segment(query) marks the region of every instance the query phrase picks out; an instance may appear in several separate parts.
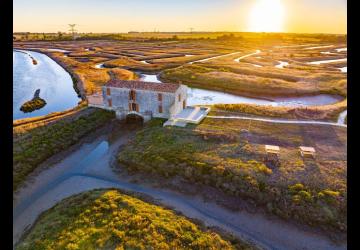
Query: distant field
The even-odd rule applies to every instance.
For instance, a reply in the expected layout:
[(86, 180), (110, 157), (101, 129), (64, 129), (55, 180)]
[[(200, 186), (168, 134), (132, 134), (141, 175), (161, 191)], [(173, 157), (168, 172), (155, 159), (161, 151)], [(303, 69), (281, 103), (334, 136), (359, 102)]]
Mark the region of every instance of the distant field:
[[(63, 39), (57, 39), (55, 34), (48, 36), (54, 39), (50, 42), (45, 39), (21, 41), (14, 41), (14, 48), (31, 49), (36, 48), (54, 58), (63, 64), (79, 78), (87, 95), (99, 92), (101, 87), (112, 78), (131, 80), (138, 77), (134, 72), (146, 72), (160, 75), (161, 79), (166, 82), (176, 82), (186, 84), (192, 87), (214, 90), (245, 96), (262, 97), (282, 97), (327, 94), (347, 96), (347, 75), (339, 69), (347, 66), (347, 61), (332, 62), (323, 64), (308, 64), (315, 61), (345, 59), (348, 51), (338, 49), (346, 47), (346, 36), (340, 35), (305, 34), (257, 33), (230, 33), (226, 32), (210, 33), (202, 32), (194, 33), (179, 33), (140, 33), (118, 34), (83, 34), (83, 39), (75, 41)], [(326, 112), (324, 117), (332, 119), (335, 112)], [(225, 55), (218, 58), (197, 62), (193, 61), (214, 57), (214, 56)], [(53, 48), (66, 50), (62, 52), (47, 50)], [(271, 112), (274, 117), (282, 112)], [(280, 62), (286, 63), (280, 68)], [(253, 54), (258, 49), (259, 53)]]
[[(170, 39), (174, 40), (179, 39), (229, 39), (232, 35), (236, 38), (245, 39), (280, 40), (286, 42), (320, 42), (327, 41), (325, 42), (345, 41), (346, 36), (342, 35), (320, 34), (272, 33), (237, 32), (130, 32), (128, 33), (102, 33), (80, 34), (79, 40), (104, 39), (123, 40), (150, 39), (164, 39), (162, 40)], [(33, 40), (44, 41), (55, 41), (72, 40), (72, 35), (65, 33), (31, 33), (19, 34), (13, 33), (17, 41), (29, 41)]]
[[(226, 56), (202, 62), (198, 62), (193, 64), (185, 64), (180, 67), (164, 70), (161, 74), (161, 80), (171, 82), (183, 82), (190, 86), (216, 90), (240, 95), (244, 94), (258, 96), (282, 96), (309, 95), (322, 93), (335, 94), (346, 96), (347, 90), (347, 84), (346, 75), (340, 71), (340, 67), (346, 66), (346, 62), (341, 64), (329, 64), (311, 65), (306, 63), (311, 62), (325, 60), (341, 59), (347, 57), (346, 53), (337, 53), (337, 56), (320, 54), (319, 49), (311, 50), (306, 50), (302, 47), (295, 48), (291, 49), (275, 48), (270, 49), (266, 47), (253, 45), (253, 49), (239, 52), (239, 54)], [(240, 57), (253, 53), (258, 49), (262, 51), (258, 54), (249, 56), (237, 62), (235, 60)], [(283, 60), (289, 64), (283, 68), (275, 67)], [(333, 48), (347, 46), (339, 44)]]
[(35, 225), (22, 241), (16, 246), (16, 250), (35, 249), (200, 249), (254, 249), (250, 246), (235, 239), (225, 239), (218, 234), (201, 226), (195, 224), (184, 217), (176, 214), (169, 210), (123, 193), (117, 190), (98, 190), (85, 192), (68, 198), (62, 201), (49, 210), (42, 214)]
[[(346, 179), (347, 175), (346, 160), (347, 145), (346, 128), (325, 126), (277, 124), (276, 126), (268, 123), (253, 121), (217, 119), (207, 118), (199, 125), (185, 128), (169, 127), (162, 128), (162, 120), (154, 120), (142, 131), (137, 134), (136, 139), (126, 146), (120, 153), (118, 157), (120, 164), (124, 165), (128, 171), (139, 173), (151, 173), (169, 178), (177, 176), (194, 183), (201, 183), (215, 187), (230, 195), (240, 197), (262, 207), (268, 212), (284, 218), (297, 220), (315, 227), (319, 227), (331, 232), (346, 232), (347, 196)], [(280, 146), (279, 167), (267, 161), (264, 148), (265, 144), (276, 145)], [(316, 149), (317, 154), (315, 159), (300, 157), (298, 146), (310, 146)]]

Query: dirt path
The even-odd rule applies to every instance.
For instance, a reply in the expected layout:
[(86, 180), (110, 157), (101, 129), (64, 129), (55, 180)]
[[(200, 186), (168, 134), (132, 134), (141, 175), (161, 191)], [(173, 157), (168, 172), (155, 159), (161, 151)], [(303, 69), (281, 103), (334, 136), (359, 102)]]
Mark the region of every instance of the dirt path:
[(216, 56), (203, 59), (193, 61), (189, 62), (188, 63), (188, 64), (192, 64), (198, 62), (203, 62), (208, 61), (210, 60), (219, 58), (227, 56), (234, 55), (242, 52), (234, 52), (232, 53), (224, 54)]
[(178, 211), (191, 218), (199, 219), (209, 226), (216, 226), (232, 233), (236, 236), (251, 241), (265, 249), (346, 249), (346, 245), (336, 246), (325, 237), (308, 232), (278, 220), (271, 220), (260, 214), (252, 214), (244, 211), (238, 212), (232, 212), (212, 202), (206, 202), (200, 197), (187, 195), (142, 183), (132, 183), (129, 178), (121, 177), (112, 171), (111, 166), (120, 147), (125, 144), (135, 131), (121, 127), (117, 134), (101, 135), (91, 142), (84, 144), (57, 163), (43, 171), (33, 178), (31, 185), (19, 191), (14, 199), (13, 234), (13, 244), (19, 240), (24, 230), (30, 227), (41, 213), (53, 206), (64, 198), (90, 189), (113, 187), (145, 194)]
[(243, 59), (251, 56), (254, 55), (261, 53), (261, 51), (259, 50), (257, 50), (253, 53), (252, 53), (242, 56), (238, 58), (234, 59), (234, 61), (239, 63), (241, 59), (242, 60)]
[(347, 125), (346, 124), (342, 124), (338, 122), (324, 122), (320, 121), (302, 120), (289, 120), (285, 119), (265, 118), (259, 118), (244, 116), (207, 116), (207, 118), (218, 119), (231, 119), (250, 120), (261, 121), (265, 122), (274, 123), (295, 124), (316, 124), (323, 125), (336, 126), (347, 127)]

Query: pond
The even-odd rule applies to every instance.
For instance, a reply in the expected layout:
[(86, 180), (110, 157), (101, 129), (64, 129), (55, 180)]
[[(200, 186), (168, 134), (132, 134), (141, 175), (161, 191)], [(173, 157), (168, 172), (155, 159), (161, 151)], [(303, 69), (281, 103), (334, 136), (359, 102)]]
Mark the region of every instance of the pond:
[[(343, 99), (341, 96), (323, 94), (310, 96), (292, 97), (275, 97), (270, 99), (255, 98), (236, 95), (226, 93), (218, 91), (208, 90), (196, 88), (192, 88), (188, 87), (188, 94), (187, 103), (189, 106), (196, 105), (201, 105), (224, 104), (236, 104), (241, 103), (262, 105), (283, 106), (304, 106), (323, 105), (335, 103)], [(155, 82), (161, 82), (157, 77), (157, 75), (140, 73), (140, 81)]]
[(96, 64), (94, 67), (98, 69), (102, 68), (106, 68), (104, 67), (104, 63), (98, 63), (100, 64)]
[(289, 65), (289, 63), (284, 61), (277, 61), (280, 63), (275, 66), (277, 68), (283, 68), (288, 65)]
[(31, 49), (41, 49), (54, 52), (61, 52), (66, 53), (71, 51), (61, 49), (49, 48), (28, 48)]
[[(19, 119), (46, 115), (53, 112), (63, 111), (75, 107), (81, 99), (77, 95), (73, 87), (73, 82), (69, 74), (62, 67), (49, 57), (47, 55), (31, 51), (13, 51), (13, 119)], [(25, 113), (19, 110), (22, 104), (32, 99), (37, 89), (40, 89), (40, 97), (45, 100), (47, 104), (42, 108), (29, 113)], [(35, 59), (38, 64), (34, 65), (31, 56)]]

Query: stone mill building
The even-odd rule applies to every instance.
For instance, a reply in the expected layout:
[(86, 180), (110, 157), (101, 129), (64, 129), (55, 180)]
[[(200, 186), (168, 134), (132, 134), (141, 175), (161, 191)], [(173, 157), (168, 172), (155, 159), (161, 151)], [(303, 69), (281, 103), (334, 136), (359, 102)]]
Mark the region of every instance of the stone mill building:
[(143, 117), (144, 121), (150, 120), (153, 117), (165, 118), (169, 119), (186, 108), (187, 90), (187, 85), (168, 83), (156, 83), (139, 81), (117, 80), (111, 80), (102, 87), (102, 91), (103, 107), (110, 110), (114, 110), (118, 118), (124, 118), (129, 114), (136, 114)]

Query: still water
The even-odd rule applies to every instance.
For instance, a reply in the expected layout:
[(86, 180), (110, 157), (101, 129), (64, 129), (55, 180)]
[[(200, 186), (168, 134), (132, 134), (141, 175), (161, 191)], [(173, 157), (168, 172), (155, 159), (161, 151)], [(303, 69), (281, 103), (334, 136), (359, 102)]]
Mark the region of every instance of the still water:
[[(273, 100), (267, 100), (259, 98), (254, 98), (230, 94), (218, 91), (208, 90), (196, 88), (190, 88), (189, 86), (188, 90), (187, 105), (191, 106), (194, 105), (201, 105), (224, 104), (236, 104), (241, 103), (262, 105), (283, 106), (302, 106), (323, 105), (335, 103), (343, 99), (343, 98), (339, 96), (323, 94), (310, 96), (292, 97), (278, 97), (270, 98)], [(140, 80), (150, 82), (161, 82), (157, 77), (157, 75), (140, 73)]]
[[(30, 51), (13, 51), (13, 120), (18, 119), (38, 116), (60, 111), (75, 107), (80, 100), (77, 95), (74, 89), (72, 80), (69, 74), (59, 65), (53, 60), (44, 54)], [(37, 89), (40, 89), (40, 97), (48, 103), (42, 108), (29, 113), (25, 113), (19, 110), (23, 103), (32, 99)], [(30, 55), (38, 62), (34, 65), (30, 56)]]

